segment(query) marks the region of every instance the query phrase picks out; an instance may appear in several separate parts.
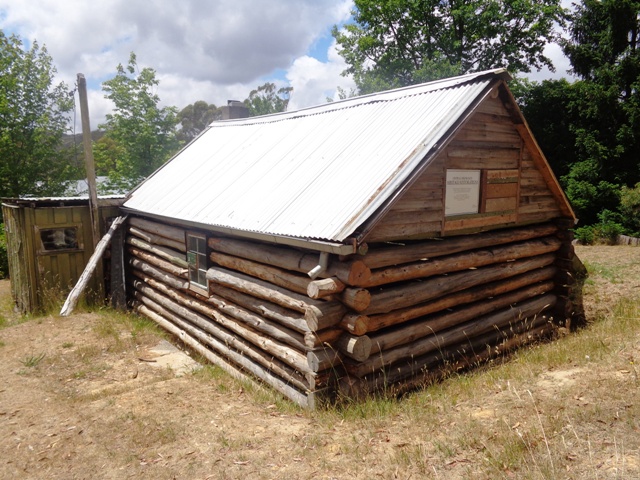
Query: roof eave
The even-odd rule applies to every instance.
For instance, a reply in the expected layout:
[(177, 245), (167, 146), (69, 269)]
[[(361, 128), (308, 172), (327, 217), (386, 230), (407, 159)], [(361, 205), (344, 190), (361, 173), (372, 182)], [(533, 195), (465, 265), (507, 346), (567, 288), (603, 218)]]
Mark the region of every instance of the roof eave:
[(140, 211), (122, 206), (122, 211), (132, 214), (156, 219), (165, 222), (186, 227), (209, 231), (231, 236), (274, 244), (283, 245), (339, 255), (349, 255), (357, 252), (357, 246), (355, 241), (348, 243), (339, 243), (326, 240), (312, 239), (279, 235), (268, 233), (241, 230), (219, 225), (212, 225), (166, 217)]

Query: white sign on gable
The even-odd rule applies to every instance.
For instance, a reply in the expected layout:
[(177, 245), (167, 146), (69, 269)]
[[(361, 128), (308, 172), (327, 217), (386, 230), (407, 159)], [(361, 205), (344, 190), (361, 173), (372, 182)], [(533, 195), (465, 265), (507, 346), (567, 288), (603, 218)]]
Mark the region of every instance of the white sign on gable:
[(445, 215), (448, 216), (479, 213), (480, 186), (481, 170), (448, 169), (446, 173)]

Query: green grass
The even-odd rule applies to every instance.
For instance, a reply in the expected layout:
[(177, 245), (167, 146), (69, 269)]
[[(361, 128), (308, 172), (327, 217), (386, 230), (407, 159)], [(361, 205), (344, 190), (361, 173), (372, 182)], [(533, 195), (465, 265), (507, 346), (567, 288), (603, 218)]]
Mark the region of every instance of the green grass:
[(38, 366), (45, 357), (45, 353), (41, 353), (41, 354), (25, 356), (22, 360), (21, 358), (21, 362), (25, 367), (29, 368), (33, 368)]
[(620, 265), (613, 266), (604, 264), (587, 261), (583, 262), (589, 276), (586, 281), (589, 285), (595, 283), (590, 277), (598, 276), (608, 281), (613, 284), (623, 283), (625, 276), (625, 270), (624, 266)]

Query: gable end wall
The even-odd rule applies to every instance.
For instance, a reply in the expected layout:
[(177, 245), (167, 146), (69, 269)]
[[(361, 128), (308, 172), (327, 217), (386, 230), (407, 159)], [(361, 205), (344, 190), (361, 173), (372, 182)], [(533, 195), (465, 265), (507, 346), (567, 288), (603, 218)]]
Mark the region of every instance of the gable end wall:
[[(532, 142), (525, 142), (516, 124), (498, 96), (491, 96), (486, 98), (457, 133), (449, 144), (431, 163), (416, 181), (394, 204), (365, 239), (369, 243), (388, 241), (418, 239), (460, 234), (518, 225), (542, 222), (563, 216), (556, 197), (550, 189), (540, 168), (548, 168), (540, 154), (533, 150)], [(469, 215), (445, 216), (446, 169), (460, 169), (479, 170), (481, 174), (479, 213)]]

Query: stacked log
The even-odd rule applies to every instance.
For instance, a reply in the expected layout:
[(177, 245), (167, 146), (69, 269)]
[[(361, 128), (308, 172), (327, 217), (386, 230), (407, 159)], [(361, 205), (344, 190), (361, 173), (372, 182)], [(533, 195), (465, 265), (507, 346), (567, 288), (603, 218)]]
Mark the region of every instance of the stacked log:
[(373, 244), (359, 254), (344, 258), (333, 256), (315, 281), (306, 274), (320, 262), (317, 252), (226, 237), (208, 236), (210, 267), (207, 271), (208, 293), (189, 289), (183, 230), (147, 220), (133, 218), (130, 223), (127, 240), (132, 279), (132, 297), (139, 312), (180, 333), (180, 337), (205, 346), (216, 363), (227, 362), (230, 373), (247, 372), (302, 405), (313, 408), (318, 398), (339, 390), (349, 394), (391, 387), (401, 389), (477, 362), (551, 331), (550, 315), (567, 309), (567, 291), (558, 285), (558, 279), (566, 279), (567, 242), (554, 222), (472, 235), (421, 241), (403, 245)]
[(312, 279), (298, 271), (281, 268), (295, 261), (305, 267), (317, 263), (308, 253), (294, 251), (273, 251), (275, 266), (217, 251), (211, 251), (211, 267), (207, 273), (209, 293), (205, 296), (200, 289), (190, 290), (184, 230), (145, 219), (131, 218), (126, 239), (130, 273), (130, 297), (137, 311), (159, 323), (190, 345), (199, 344), (198, 351), (214, 362), (222, 366), (235, 376), (240, 372), (247, 372), (303, 406), (311, 408), (337, 377), (336, 372), (344, 358), (360, 361), (367, 358), (372, 344), (367, 336), (355, 336), (338, 327), (348, 308), (336, 298), (343, 296), (346, 304), (362, 305), (362, 295), (357, 288), (349, 293), (339, 277), (355, 282), (369, 271), (360, 261), (337, 263), (316, 290), (313, 299), (306, 294)]
[(362, 260), (371, 270), (371, 277), (363, 285), (370, 293), (370, 306), (356, 313), (351, 311), (341, 322), (341, 327), (355, 335), (369, 335), (372, 345), (370, 357), (362, 362), (344, 361), (345, 375), (338, 384), (341, 392), (350, 396), (389, 387), (399, 391), (417, 383), (439, 377), (446, 372), (474, 364), (500, 352), (553, 331), (555, 327), (550, 321), (563, 301), (557, 284), (558, 278), (566, 278), (566, 270), (557, 257), (566, 244), (556, 224), (548, 223), (486, 233), (410, 243), (405, 245), (371, 245)]

